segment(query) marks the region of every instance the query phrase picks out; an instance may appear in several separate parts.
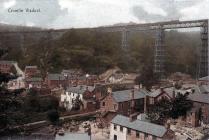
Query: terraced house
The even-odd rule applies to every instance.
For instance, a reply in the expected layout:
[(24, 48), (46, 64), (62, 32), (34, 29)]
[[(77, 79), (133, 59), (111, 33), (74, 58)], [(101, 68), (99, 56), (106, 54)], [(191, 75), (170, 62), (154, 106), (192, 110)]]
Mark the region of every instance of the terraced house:
[(136, 118), (135, 119), (128, 117), (120, 115), (116, 115), (111, 122), (110, 129), (110, 140), (161, 140), (165, 139), (168, 140), (172, 140), (174, 137), (174, 133), (170, 130), (163, 126), (151, 123), (147, 121)]

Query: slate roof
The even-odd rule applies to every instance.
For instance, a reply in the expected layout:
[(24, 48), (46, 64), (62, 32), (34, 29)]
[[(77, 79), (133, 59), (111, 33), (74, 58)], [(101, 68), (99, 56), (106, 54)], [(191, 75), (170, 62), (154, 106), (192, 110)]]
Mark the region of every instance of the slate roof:
[(202, 85), (198, 87), (200, 88), (199, 89), (201, 93), (209, 93), (209, 86), (207, 85)]
[(92, 86), (81, 85), (83, 86), (69, 87), (68, 87), (66, 91), (68, 92), (79, 93), (77, 94), (82, 94), (86, 91), (87, 87), (90, 92), (91, 92), (96, 88)]
[(67, 74), (79, 74), (83, 72), (79, 69), (63, 69), (61, 73), (64, 74), (64, 73)]
[(26, 66), (25, 69), (30, 68), (37, 68), (37, 66)]
[[(118, 102), (122, 102), (131, 100), (131, 96), (130, 95), (132, 91), (132, 89), (128, 89), (130, 90), (125, 90), (112, 92), (112, 95), (115, 101)], [(134, 90), (134, 99), (140, 99), (146, 97), (144, 96), (149, 94), (148, 93), (146, 90), (139, 90), (141, 91), (137, 90)]]
[(63, 136), (61, 136), (57, 135), (55, 139), (56, 140), (90, 140), (90, 136), (86, 133), (67, 133)]
[(0, 63), (1, 64), (9, 64), (11, 65), (18, 62), (14, 61), (1, 60)]
[(48, 74), (48, 79), (51, 80), (65, 80), (65, 77), (61, 74)]
[(87, 79), (85, 75), (81, 76), (80, 76), (76, 79), (81, 80), (86, 80)]
[(163, 126), (159, 125), (144, 121), (136, 120), (135, 120), (131, 122), (130, 121), (129, 117), (124, 116), (120, 115), (115, 116), (111, 122), (114, 124), (120, 125), (128, 128), (136, 130), (142, 132), (153, 135), (159, 137), (163, 137), (167, 131), (167, 129)]
[(29, 82), (39, 82), (43, 81), (43, 79), (39, 77), (34, 77), (30, 78), (27, 78), (26, 81)]
[(208, 80), (209, 76), (204, 76), (206, 77), (199, 78), (199, 80), (205, 81), (209, 80), (209, 78)]
[(151, 97), (156, 97), (162, 93), (161, 90), (162, 89), (157, 89), (153, 91), (148, 95)]
[[(205, 103), (209, 104), (209, 93), (205, 93), (205, 89), (206, 91), (208, 89), (208, 86), (204, 85), (206, 86), (196, 86), (198, 85), (194, 86), (194, 93), (190, 93), (188, 97), (189, 99), (193, 101)], [(204, 88), (206, 88), (207, 86), (207, 89)]]

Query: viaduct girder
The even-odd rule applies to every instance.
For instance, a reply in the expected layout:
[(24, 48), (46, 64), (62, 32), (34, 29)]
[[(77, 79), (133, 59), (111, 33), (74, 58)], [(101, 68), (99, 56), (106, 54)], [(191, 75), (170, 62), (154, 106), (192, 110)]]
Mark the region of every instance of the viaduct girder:
[(202, 28), (201, 29), (201, 41), (200, 56), (200, 60), (198, 73), (198, 77), (201, 77), (209, 75), (208, 62), (209, 51), (208, 46), (209, 42), (208, 37), (209, 39), (208, 32), (208, 22), (207, 18), (202, 20), (198, 20), (182, 21), (175, 20), (177, 21), (159, 22), (155, 23), (139, 24), (129, 25), (119, 26), (115, 26), (103, 27), (99, 28), (100, 31), (109, 32), (121, 32), (122, 37), (121, 44), (121, 48), (125, 48), (130, 45), (128, 45), (128, 36), (130, 32), (143, 31), (147, 31), (152, 30), (156, 31), (155, 42), (155, 46), (154, 67), (154, 72), (162, 78), (164, 77), (165, 73), (165, 35), (164, 31), (167, 29), (193, 28), (198, 27)]
[[(164, 31), (167, 29), (191, 28), (200, 27), (201, 29), (201, 38), (200, 59), (200, 63), (198, 77), (201, 77), (209, 75), (208, 62), (209, 51), (208, 46), (209, 43), (208, 38), (209, 38), (208, 33), (208, 22), (207, 18), (202, 20), (198, 20), (182, 21), (177, 20), (173, 21), (161, 22), (154, 23), (138, 24), (127, 25), (117, 26), (106, 26), (94, 28), (82, 28), (84, 29), (88, 29), (96, 31), (111, 32), (121, 32), (121, 47), (124, 48), (128, 48), (129, 44), (128, 45), (129, 36), (130, 32), (143, 31), (147, 31), (151, 30), (156, 31), (155, 42), (155, 49), (154, 72), (162, 77), (163, 77), (165, 70), (164, 72), (165, 52), (165, 36)], [(45, 33), (48, 38), (51, 38), (51, 34), (55, 33), (62, 34), (70, 30), (71, 29), (58, 29), (60, 30), (48, 29), (50, 30), (46, 30), (24, 31), (18, 31), (4, 32), (0, 32), (0, 35), (7, 35), (18, 34), (19, 37), (20, 35), (20, 40), (24, 40), (24, 36), (31, 33), (36, 34), (41, 34)], [(23, 42), (25, 41), (20, 41)]]

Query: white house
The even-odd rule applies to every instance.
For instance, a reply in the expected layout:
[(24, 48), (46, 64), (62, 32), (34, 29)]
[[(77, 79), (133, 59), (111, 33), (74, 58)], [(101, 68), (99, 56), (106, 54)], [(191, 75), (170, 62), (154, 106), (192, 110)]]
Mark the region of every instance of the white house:
[(60, 100), (62, 105), (68, 110), (71, 110), (73, 106), (73, 103), (76, 99), (77, 97), (82, 103), (83, 101), (83, 93), (88, 90), (91, 91), (93, 90), (93, 88), (89, 86), (77, 86), (75, 87), (68, 87), (64, 94), (61, 94), (61, 100)]

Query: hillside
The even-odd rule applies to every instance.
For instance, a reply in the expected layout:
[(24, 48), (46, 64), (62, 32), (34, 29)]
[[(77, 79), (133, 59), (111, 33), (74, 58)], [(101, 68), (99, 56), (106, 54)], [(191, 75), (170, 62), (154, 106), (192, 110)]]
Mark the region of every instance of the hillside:
[[(71, 29), (59, 38), (55, 40), (47, 40), (46, 38), (42, 37), (37, 40), (33, 38), (33, 34), (31, 34), (31, 38), (26, 39), (23, 50), (19, 48), (9, 50), (8, 55), (3, 59), (17, 60), (22, 68), (26, 65), (38, 65), (42, 71), (59, 72), (63, 69), (76, 68), (80, 68), (87, 72), (99, 74), (110, 68), (117, 66), (125, 71), (134, 72), (139, 72), (145, 67), (153, 67), (154, 45), (154, 33), (131, 33), (129, 42), (130, 46), (126, 51), (121, 49), (121, 35), (118, 33), (110, 33), (98, 32), (86, 29)], [(194, 76), (196, 75), (197, 71), (199, 56), (198, 51), (200, 44), (200, 36), (198, 32), (180, 32), (171, 30), (166, 32), (166, 46), (167, 53), (166, 66), (167, 74), (177, 71), (188, 73)]]

